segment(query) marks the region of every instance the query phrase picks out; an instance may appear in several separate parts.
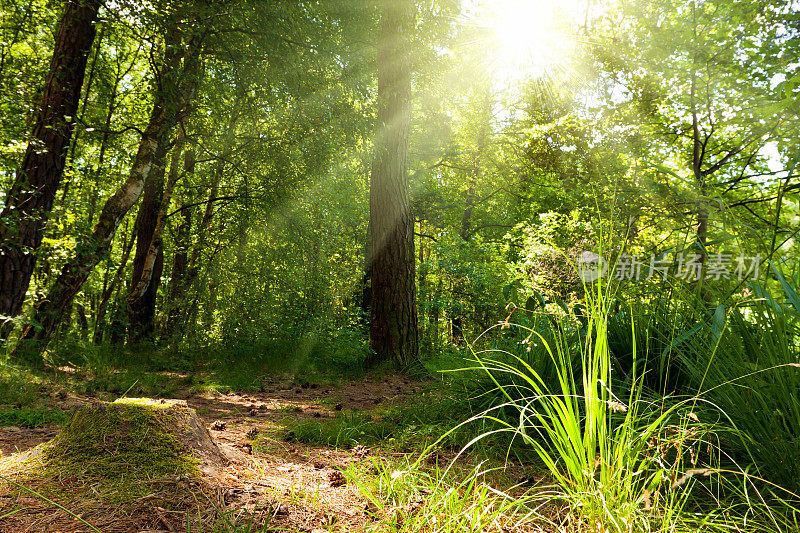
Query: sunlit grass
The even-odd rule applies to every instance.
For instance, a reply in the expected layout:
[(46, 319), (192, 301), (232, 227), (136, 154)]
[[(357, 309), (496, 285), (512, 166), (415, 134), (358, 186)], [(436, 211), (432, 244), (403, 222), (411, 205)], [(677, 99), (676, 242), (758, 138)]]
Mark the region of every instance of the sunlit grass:
[[(543, 497), (562, 506), (563, 514), (551, 525), (561, 531), (611, 531), (620, 533), (667, 531), (775, 531), (794, 520), (793, 506), (785, 500), (792, 494), (778, 490), (778, 499), (767, 495), (777, 487), (753, 473), (759, 467), (737, 462), (737, 457), (724, 447), (732, 442), (721, 435), (746, 436), (734, 426), (729, 415), (703, 396), (665, 396), (647, 388), (641, 374), (637, 374), (637, 316), (626, 312), (633, 363), (630, 376), (613, 375), (614, 357), (608, 343), (609, 308), (614, 296), (603, 279), (587, 287), (585, 320), (580, 326), (566, 317), (546, 313), (548, 328), (515, 326), (528, 333), (527, 346), (536, 346), (537, 358), (549, 359), (556, 372), (541, 375), (542, 362), (529, 357), (493, 349), (475, 353), (476, 367), (483, 370), (494, 385), (496, 404), (482, 414), (531, 448), (557, 482)], [(711, 359), (694, 354), (694, 360), (711, 362), (719, 342), (698, 345)], [(773, 328), (777, 346), (791, 338), (782, 330)], [(737, 371), (747, 365), (726, 364), (724, 368)], [(787, 351), (771, 346), (772, 353)], [(556, 323), (554, 336), (548, 323)]]

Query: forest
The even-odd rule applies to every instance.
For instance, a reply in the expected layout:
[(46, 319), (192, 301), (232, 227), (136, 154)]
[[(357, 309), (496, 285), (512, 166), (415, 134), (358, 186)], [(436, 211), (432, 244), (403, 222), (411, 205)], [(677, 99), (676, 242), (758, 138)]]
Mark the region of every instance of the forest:
[(800, 5), (792, 0), (0, 0), (0, 533), (491, 532), (567, 533), (800, 532), (800, 121)]

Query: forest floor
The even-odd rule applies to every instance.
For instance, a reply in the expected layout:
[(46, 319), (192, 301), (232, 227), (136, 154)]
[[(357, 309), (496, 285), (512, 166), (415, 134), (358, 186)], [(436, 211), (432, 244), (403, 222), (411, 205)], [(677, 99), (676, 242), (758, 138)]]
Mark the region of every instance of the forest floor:
[[(394, 375), (367, 376), (358, 379), (303, 381), (288, 375), (262, 376), (257, 387), (221, 390), (179, 373), (165, 373), (164, 378), (177, 386), (167, 388), (168, 397), (182, 399), (195, 410), (217, 444), (226, 451), (232, 462), (206, 481), (204, 493), (213, 493), (215, 527), (188, 519), (196, 496), (179, 495), (180, 478), (171, 487), (160, 488), (159, 501), (168, 501), (171, 497), (187, 499), (186, 505), (168, 508), (155, 504), (153, 494), (125, 504), (112, 505), (86, 491), (55, 501), (0, 480), (0, 532), (91, 532), (90, 523), (102, 532), (265, 531), (393, 531), (406, 513), (413, 513), (424, 501), (405, 501), (404, 506), (393, 507), (383, 499), (377, 506), (374, 488), (390, 472), (414, 461), (424, 446), (408, 445), (389, 436), (390, 444), (354, 445), (357, 437), (340, 446), (308, 444), (313, 440), (295, 435), (295, 429), (307, 425), (312, 433), (333, 433), (329, 440), (338, 438), (334, 433), (343, 431), (342, 420), (377, 426), (408, 402), (435, 402), (443, 386), (433, 381), (418, 381)], [(15, 460), (58, 434), (63, 423), (39, 422), (0, 427), (0, 477), (13, 476)], [(75, 393), (75, 388), (43, 385), (38, 388), (37, 412), (67, 412), (98, 399), (94, 392)], [(424, 468), (441, 472), (456, 455), (457, 450), (439, 451), (424, 461)], [(505, 464), (500, 476), (508, 486), (524, 477), (525, 472)], [(459, 459), (458, 471), (469, 471), (478, 460), (467, 455)], [(18, 411), (27, 407), (18, 404), (7, 408)], [(79, 377), (60, 381), (74, 383)]]

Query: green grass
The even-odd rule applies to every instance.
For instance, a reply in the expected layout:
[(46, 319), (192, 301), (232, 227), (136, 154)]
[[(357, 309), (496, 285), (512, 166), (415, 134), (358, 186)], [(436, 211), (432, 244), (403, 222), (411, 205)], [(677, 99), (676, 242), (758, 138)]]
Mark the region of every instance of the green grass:
[[(290, 417), (284, 419), (285, 435), (290, 435), (293, 440), (309, 444), (348, 449), (357, 445), (374, 446), (393, 451), (420, 453), (433, 443), (440, 448), (457, 450), (485, 431), (490, 422), (484, 419), (476, 419), (472, 425), (465, 425), (452, 432), (453, 421), (471, 417), (474, 413), (475, 400), (464, 391), (458, 392), (443, 388), (432, 388), (426, 392), (412, 398), (404, 404), (367, 412), (344, 411), (329, 419), (311, 419), (298, 421)], [(498, 436), (495, 440), (481, 443), (480, 450), (498, 457), (503, 457), (508, 440)], [(493, 453), (499, 449), (501, 453)]]
[[(502, 472), (480, 461), (454, 465), (448, 468), (428, 467), (423, 462), (411, 460), (407, 457), (399, 460), (376, 458), (349, 467), (346, 474), (350, 482), (357, 485), (361, 493), (368, 502), (366, 512), (372, 521), (365, 530), (378, 532), (391, 531), (403, 532), (472, 533), (488, 531), (536, 531), (535, 526), (548, 525), (550, 521), (531, 496), (523, 490), (516, 490), (513, 496), (495, 488)], [(515, 484), (506, 480), (507, 487)]]
[(8, 426), (37, 427), (53, 423), (63, 423), (67, 418), (67, 414), (59, 410), (47, 408), (38, 409), (25, 407), (21, 408), (4, 408), (0, 407), (0, 426)]
[[(771, 440), (763, 448), (782, 464), (800, 458), (795, 421), (799, 374), (791, 367), (780, 377), (774, 366), (797, 360), (797, 348), (787, 348), (797, 337), (783, 324), (760, 322), (739, 324), (741, 331), (725, 344), (724, 308), (705, 315), (684, 304), (681, 317), (652, 321), (631, 307), (621, 313), (609, 285), (596, 281), (586, 295), (584, 313), (542, 313), (516, 328), (528, 337), (516, 345), (517, 353), (496, 348), (475, 352), (476, 366), (465, 371), (478, 391), (483, 391), (487, 406), (484, 416), (531, 447), (558, 484), (544, 498), (561, 506), (564, 512), (556, 527), (571, 531), (647, 532), (676, 531), (777, 531), (795, 515), (785, 500), (766, 501), (765, 485), (754, 475), (760, 468), (730, 446), (733, 437), (756, 444), (754, 437)], [(748, 364), (747, 350), (738, 349), (742, 331), (749, 331), (755, 326), (762, 355)], [(755, 369), (765, 370), (762, 384), (745, 388), (760, 401), (732, 394), (743, 390), (739, 378)], [(694, 394), (674, 395), (675, 387), (698, 384)], [(489, 377), (489, 383), (473, 378), (477, 369)], [(648, 321), (645, 329), (636, 325), (639, 317)], [(750, 420), (735, 425), (743, 413)], [(627, 320), (627, 335), (620, 329)], [(727, 403), (720, 393), (728, 390)], [(769, 439), (767, 425), (774, 434)]]
[(34, 403), (39, 396), (47, 391), (46, 378), (32, 373), (27, 369), (5, 363), (0, 359), (0, 405), (30, 405)]
[(52, 423), (61, 423), (65, 421), (67, 415), (59, 410), (42, 406), (39, 399), (52, 388), (52, 384), (47, 376), (32, 373), (26, 369), (11, 365), (0, 363), (0, 426), (11, 426), (36, 427)]
[[(663, 441), (661, 436), (669, 433), (670, 427), (679, 436), (687, 429), (676, 421), (679, 404), (645, 415), (649, 407), (642, 399), (642, 386), (635, 382), (628, 397), (618, 398), (611, 390), (611, 362), (606, 327), (608, 312), (606, 295), (598, 292), (592, 301), (585, 333), (579, 345), (580, 372), (574, 372), (570, 350), (576, 348), (565, 335), (554, 342), (530, 329), (531, 340), (544, 346), (556, 369), (555, 383), (542, 377), (521, 358), (509, 363), (486, 354), (476, 354), (476, 362), (491, 377), (510, 374), (522, 381), (509, 384), (495, 380), (495, 386), (505, 395), (506, 405), (518, 413), (517, 421), (511, 423), (495, 416), (492, 409), (485, 416), (504, 424), (506, 429), (530, 445), (558, 483), (554, 497), (568, 506), (567, 521), (578, 530), (598, 528), (619, 533), (674, 529), (691, 488), (691, 481), (679, 490), (670, 490), (670, 481), (696, 465), (685, 465), (684, 453), (677, 454), (672, 465), (658, 449), (696, 445), (682, 440)], [(661, 502), (657, 513), (651, 512), (655, 500)]]
[(792, 495), (774, 489), (779, 498), (800, 496), (800, 453), (800, 344), (800, 314), (787, 302), (782, 304), (759, 285), (756, 290), (763, 297), (728, 305), (721, 304), (699, 321), (701, 328), (686, 341), (681, 360), (692, 379), (692, 385), (700, 396), (717, 406), (723, 411), (733, 427), (729, 433), (723, 436), (725, 448), (740, 461), (752, 464), (753, 472), (769, 481), (761, 487), (773, 491), (770, 482), (792, 491)]

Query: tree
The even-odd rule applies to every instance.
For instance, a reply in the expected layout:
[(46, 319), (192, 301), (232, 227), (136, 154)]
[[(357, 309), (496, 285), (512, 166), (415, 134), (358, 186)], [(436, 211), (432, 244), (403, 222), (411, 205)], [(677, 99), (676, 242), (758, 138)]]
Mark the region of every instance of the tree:
[(662, 2), (650, 0), (620, 1), (615, 9), (609, 9), (596, 33), (603, 36), (595, 50), (602, 76), (607, 80), (607, 113), (615, 122), (613, 129), (630, 140), (632, 151), (656, 179), (667, 183), (676, 196), (666, 201), (677, 206), (685, 228), (693, 233), (696, 260), (703, 263), (713, 232), (716, 206), (737, 210), (752, 228), (770, 223), (754, 211), (755, 205), (773, 200), (763, 184), (771, 175), (763, 149), (770, 143), (792, 138), (794, 129), (784, 109), (777, 105), (773, 87), (777, 77), (786, 75), (796, 53), (782, 42), (791, 38), (785, 3), (766, 0), (745, 4), (728, 0)]
[[(142, 202), (136, 221), (137, 243), (132, 272), (131, 289), (128, 299), (130, 321), (129, 328), (129, 339), (134, 342), (151, 338), (154, 332), (157, 293), (163, 268), (164, 256), (162, 244), (167, 212), (174, 188), (182, 173), (179, 168), (185, 142), (185, 138), (181, 135), (175, 145), (169, 177), (165, 185), (163, 181), (163, 163), (146, 184)], [(194, 152), (190, 149), (186, 154), (183, 167), (183, 173), (193, 173), (195, 163)]]
[(34, 127), (17, 176), (6, 198), (6, 203), (0, 218), (0, 313), (7, 321), (0, 331), (0, 336), (6, 337), (11, 329), (8, 319), (20, 314), (36, 263), (37, 251), (42, 242), (45, 225), (61, 181), (84, 78), (88, 55), (95, 37), (95, 23), (102, 0), (68, 0), (63, 11), (48, 74)]
[(178, 24), (172, 24), (167, 34), (160, 71), (156, 84), (155, 99), (147, 128), (143, 133), (135, 160), (127, 180), (106, 202), (92, 233), (85, 241), (78, 244), (75, 255), (67, 261), (45, 299), (36, 308), (33, 323), (24, 332), (22, 342), (24, 355), (29, 358), (37, 359), (70, 306), (73, 300), (95, 267), (109, 252), (117, 227), (142, 194), (145, 184), (155, 169), (163, 160), (167, 153), (173, 128), (188, 114), (197, 90), (201, 67), (202, 34), (183, 31)]
[(413, 26), (414, 13), (409, 1), (387, 1), (382, 4), (381, 23), (381, 35), (378, 46), (378, 125), (376, 137), (375, 156), (370, 177), (371, 297), (370, 345), (373, 353), (366, 363), (371, 364), (390, 360), (402, 367), (414, 366), (418, 361), (418, 340), (415, 274), (414, 219), (411, 209), (407, 163), (410, 123), (410, 61), (407, 51), (409, 34)]

